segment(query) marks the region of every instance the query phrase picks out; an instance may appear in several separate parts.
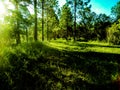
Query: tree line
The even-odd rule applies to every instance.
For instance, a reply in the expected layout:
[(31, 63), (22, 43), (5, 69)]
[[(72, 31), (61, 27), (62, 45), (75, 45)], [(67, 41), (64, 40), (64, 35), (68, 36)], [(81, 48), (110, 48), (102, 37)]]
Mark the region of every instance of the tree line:
[(90, 0), (66, 0), (66, 3), (61, 7), (59, 7), (59, 3), (58, 5), (59, 0), (11, 0), (10, 2), (14, 5), (15, 9), (8, 9), (9, 13), (4, 17), (4, 25), (2, 25), (7, 27), (2, 29), (5, 29), (10, 34), (8, 35), (11, 40), (17, 44), (18, 44), (24, 41), (35, 41), (40, 40), (45, 41), (43, 40), (48, 40), (48, 41), (52, 39), (62, 38), (67, 40), (82, 41), (96, 40), (110, 42), (115, 44), (119, 44), (120, 40), (119, 39), (120, 34), (119, 29), (119, 21), (120, 15), (119, 11), (120, 3), (119, 1), (115, 6), (112, 7), (111, 12), (112, 17), (105, 14), (97, 14), (91, 10), (92, 5), (90, 4)]

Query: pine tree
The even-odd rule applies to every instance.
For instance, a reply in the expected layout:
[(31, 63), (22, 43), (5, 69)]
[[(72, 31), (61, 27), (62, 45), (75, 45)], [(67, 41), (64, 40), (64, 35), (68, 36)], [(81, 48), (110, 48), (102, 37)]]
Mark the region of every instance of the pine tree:
[(77, 13), (85, 6), (83, 5), (87, 5), (90, 1), (91, 0), (66, 0), (67, 3), (71, 6), (73, 10), (71, 11), (73, 11), (74, 21), (74, 27), (73, 36), (74, 42), (76, 39), (76, 25), (77, 21), (76, 23), (77, 17)]
[(68, 5), (69, 4), (65, 4), (65, 6), (64, 4), (61, 11), (60, 22), (60, 28), (66, 32), (67, 33), (63, 36), (66, 36), (66, 39), (68, 39), (68, 34), (69, 30), (72, 25), (72, 14), (70, 9)]

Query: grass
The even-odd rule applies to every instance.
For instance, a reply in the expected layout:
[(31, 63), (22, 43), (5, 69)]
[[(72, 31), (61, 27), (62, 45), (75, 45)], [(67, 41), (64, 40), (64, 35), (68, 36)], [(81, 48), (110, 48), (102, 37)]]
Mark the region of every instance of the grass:
[[(119, 72), (119, 66), (120, 60), (119, 62), (120, 54), (120, 46), (118, 45), (109, 45), (108, 43), (92, 42), (70, 42), (72, 41), (67, 42), (60, 40), (61, 41), (57, 40), (59, 41), (54, 41), (47, 43), (47, 45), (53, 48), (55, 48), (61, 51), (64, 51), (64, 57), (66, 57), (67, 66), (71, 66), (68, 68), (71, 68), (73, 70), (74, 74), (72, 72), (71, 76), (72, 75), (79, 79), (79, 78), (83, 81), (85, 81), (89, 83), (96, 84), (103, 84), (107, 83), (112, 82), (117, 79)], [(68, 73), (72, 70), (68, 69), (70, 70), (65, 70), (67, 71), (66, 74), (71, 75)], [(62, 73), (64, 71), (63, 69)], [(65, 65), (65, 62), (64, 63)], [(75, 71), (77, 72), (74, 72)]]
[[(73, 42), (69, 41), (67, 42), (64, 40), (56, 40), (54, 41), (41, 43), (41, 42), (22, 44), (16, 47), (15, 47), (8, 53), (7, 54), (10, 65), (10, 69), (6, 71), (8, 73), (7, 76), (9, 76), (9, 80), (8, 80), (11, 86), (12, 87), (16, 90), (27, 90), (25, 89), (32, 90), (38, 90), (42, 89), (51, 90), (98, 90), (102, 89), (109, 90), (114, 90), (119, 89), (117, 85), (116, 80), (119, 74), (120, 60), (119, 62), (120, 54), (120, 50), (119, 46), (110, 45), (106, 43), (92, 42)], [(1, 73), (3, 74), (6, 76), (6, 73)]]
[(109, 43), (99, 42), (92, 41), (88, 42), (70, 42), (72, 41), (67, 42), (64, 40), (65, 41), (59, 40), (55, 41), (49, 42), (47, 44), (52, 47), (55, 48), (56, 48), (60, 50), (75, 51), (82, 52), (86, 52), (90, 51), (94, 52), (109, 53), (120, 54), (120, 46), (118, 45), (109, 45)]

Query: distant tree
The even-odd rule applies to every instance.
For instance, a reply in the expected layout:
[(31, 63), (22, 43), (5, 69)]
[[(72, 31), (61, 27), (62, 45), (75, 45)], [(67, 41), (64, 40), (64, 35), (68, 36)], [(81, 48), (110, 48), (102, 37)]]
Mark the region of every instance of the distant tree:
[(21, 14), (19, 8), (20, 1), (15, 0), (11, 0), (12, 4), (13, 3), (15, 7), (15, 9), (12, 14), (13, 14), (14, 18), (14, 28), (16, 41), (16, 44), (19, 44), (21, 42), (20, 37), (20, 24)]
[(109, 27), (107, 29), (107, 39), (109, 43), (115, 44), (119, 44), (120, 46), (120, 19), (118, 19), (118, 21), (114, 23)]
[[(54, 21), (52, 19), (55, 15), (56, 17), (55, 13), (56, 15), (58, 8), (58, 0), (44, 0), (44, 20), (47, 22), (43, 22), (46, 24), (45, 30), (46, 28), (46, 32), (47, 40), (49, 40), (49, 34), (51, 30), (49, 29), (51, 29), (50, 24), (51, 23), (51, 25)], [(52, 25), (54, 26), (57, 24)], [(51, 34), (52, 34), (52, 33), (51, 32)], [(52, 22), (51, 22), (51, 21), (52, 21)]]
[(29, 26), (30, 26), (32, 22), (31, 21), (30, 17), (31, 17), (30, 13), (25, 2), (21, 1), (18, 2), (17, 0), (13, 0), (11, 1), (16, 8), (12, 10), (9, 10), (9, 14), (5, 16), (5, 24), (9, 24), (13, 30), (11, 35), (14, 37), (11, 37), (16, 39), (16, 43), (19, 44), (21, 41), (21, 35), (26, 35), (26, 39), (28, 42), (28, 31), (27, 31)]
[(66, 0), (66, 2), (70, 5), (71, 5), (72, 8), (73, 6), (73, 10), (71, 11), (75, 11), (72, 13), (74, 13), (73, 17), (74, 15), (74, 30), (73, 34), (74, 40), (75, 42), (76, 30), (76, 25), (77, 21), (76, 23), (77, 17), (77, 12), (78, 14), (79, 10), (82, 10), (80, 9), (84, 7), (84, 5), (86, 5), (91, 1), (89, 0), (84, 0), (86, 1), (82, 0)]
[(37, 41), (38, 40), (37, 29), (37, 19), (38, 21), (37, 16), (37, 8), (38, 0), (34, 0), (34, 11), (35, 19), (34, 23), (35, 21), (34, 33), (34, 40)]
[(38, 15), (37, 17), (38, 11), (38, 1), (40, 0), (21, 0), (21, 2), (25, 3), (26, 7), (30, 7), (28, 6), (31, 5), (35, 8), (33, 8), (34, 12), (34, 34), (33, 32), (34, 41), (37, 41), (38, 39)]
[(112, 21), (111, 23), (111, 18), (105, 14), (99, 14), (96, 19), (96, 22), (94, 23), (95, 33), (98, 39), (101, 40), (105, 40), (107, 36), (107, 33), (106, 28), (111, 25)]
[(48, 34), (48, 38), (52, 38), (56, 39), (56, 35), (58, 34), (56, 34), (59, 28), (59, 20), (57, 14), (56, 14), (54, 9), (53, 8), (49, 8), (49, 13), (47, 19), (48, 19), (48, 23), (47, 21), (49, 27), (47, 28), (49, 28), (47, 32)]
[(60, 20), (59, 25), (60, 23), (60, 28), (63, 29), (61, 30), (66, 32), (64, 33), (63, 34), (66, 38), (67, 40), (68, 36), (69, 29), (73, 28), (72, 27), (72, 14), (70, 9), (68, 5), (69, 4), (64, 4), (66, 5), (63, 5), (61, 12)]
[(44, 12), (45, 0), (41, 0), (42, 5), (41, 3), (42, 7), (41, 5), (42, 9), (42, 41), (44, 41)]
[[(93, 12), (91, 12), (91, 5), (88, 5), (88, 3), (85, 3), (83, 4), (83, 7), (81, 7), (78, 14), (79, 16), (78, 16), (80, 20), (79, 20), (79, 26), (81, 27), (81, 29), (79, 29), (79, 31), (77, 30), (79, 32), (82, 32), (81, 34), (84, 33), (84, 35), (83, 35), (86, 39), (90, 39), (91, 37), (89, 37), (91, 35), (92, 31), (91, 28), (93, 28), (93, 22), (94, 22), (94, 13)], [(79, 34), (80, 34), (80, 33)], [(78, 36), (78, 35), (77, 36)], [(81, 35), (80, 36), (81, 36)]]
[[(54, 28), (58, 26), (57, 24), (59, 23), (57, 14), (58, 10), (58, 0), (44, 0), (44, 29), (46, 30), (46, 34), (44, 36), (46, 35), (47, 37), (47, 39), (48, 41), (50, 37), (50, 33), (52, 37), (52, 33), (54, 30)], [(43, 19), (43, 18), (42, 17), (42, 19)], [(45, 32), (45, 31), (44, 30), (44, 32)]]
[(85, 41), (92, 40), (106, 40), (107, 35), (106, 28), (111, 25), (112, 21), (112, 19), (108, 16), (105, 14), (96, 14), (95, 12), (91, 12), (90, 7), (85, 7), (87, 8), (82, 9), (79, 13), (80, 20), (78, 25), (77, 26), (77, 32), (76, 36), (78, 37), (78, 40), (82, 38), (83, 40), (83, 37)]
[(118, 1), (116, 5), (112, 7), (111, 11), (112, 13), (116, 18), (116, 20), (120, 19), (120, 1)]

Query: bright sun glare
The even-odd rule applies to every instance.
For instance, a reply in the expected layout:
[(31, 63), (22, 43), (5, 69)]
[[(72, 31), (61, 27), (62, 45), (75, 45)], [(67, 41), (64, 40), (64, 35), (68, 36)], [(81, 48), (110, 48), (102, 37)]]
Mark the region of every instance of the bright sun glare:
[(4, 3), (0, 0), (0, 20), (3, 20), (4, 16), (6, 16), (8, 12), (7, 9), (14, 9), (14, 5), (13, 7), (12, 3), (9, 2), (9, 0), (4, 0)]
[(0, 17), (2, 17), (6, 14), (6, 10), (4, 5), (1, 1), (0, 4)]

